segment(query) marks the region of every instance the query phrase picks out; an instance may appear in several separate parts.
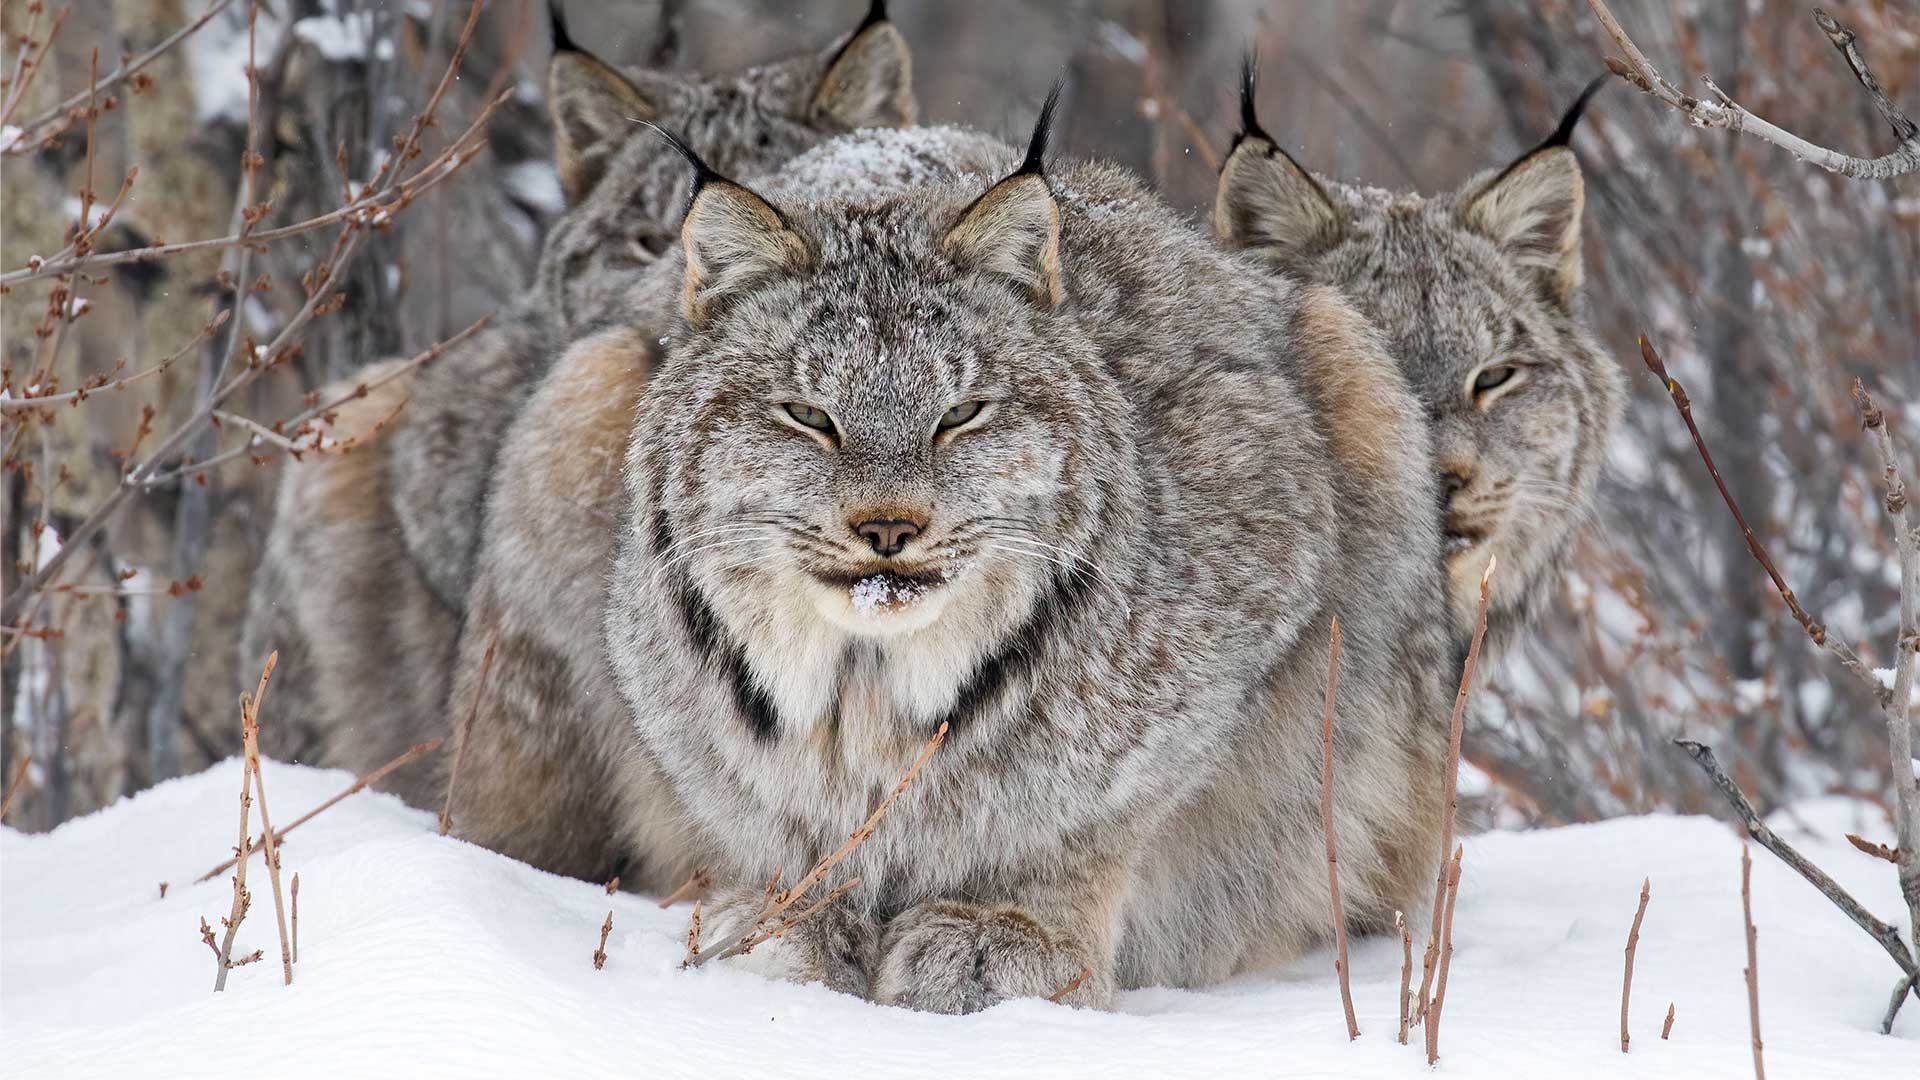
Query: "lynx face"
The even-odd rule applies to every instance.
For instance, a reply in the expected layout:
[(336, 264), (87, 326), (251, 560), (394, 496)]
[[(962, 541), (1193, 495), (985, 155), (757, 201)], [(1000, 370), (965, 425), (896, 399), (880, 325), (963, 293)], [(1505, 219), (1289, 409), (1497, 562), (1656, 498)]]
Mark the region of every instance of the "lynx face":
[(952, 224), (965, 208), (900, 201), (784, 217), (747, 190), (721, 181), (705, 185), (688, 218), (688, 320), (693, 333), (656, 375), (642, 405), (642, 422), (671, 428), (639, 439), (636, 452), (660, 493), (649, 531), (666, 571), (681, 563), (700, 592), (743, 610), (769, 593), (801, 599), (823, 621), (857, 637), (885, 637), (922, 631), (938, 622), (1020, 613), (1085, 542), (1091, 488), (1078, 444), (1096, 442), (1124, 408), (1095, 399), (1080, 373), (1090, 349), (1052, 313), (1048, 285), (1028, 269), (1043, 259), (1045, 182), (1035, 176), (994, 206), (984, 198), (960, 225)]
[(734, 74), (710, 77), (617, 70), (582, 52), (557, 29), (557, 52), (549, 73), (549, 101), (555, 123), (557, 164), (571, 210), (555, 227), (543, 251), (536, 288), (565, 327), (589, 320), (630, 285), (635, 275), (678, 242), (677, 222), (686, 205), (688, 179), (684, 163), (645, 124), (655, 124), (678, 134), (728, 176), (764, 174), (833, 135), (864, 127), (898, 127), (912, 124), (917, 111), (911, 88), (911, 57), (904, 40), (877, 3), (861, 26), (836, 46), (818, 54), (798, 56)]
[(1455, 192), (1430, 197), (1343, 185), (1309, 174), (1259, 129), (1252, 116), (1250, 81), (1243, 98), (1244, 131), (1222, 173), (1214, 228), (1226, 244), (1251, 248), (1279, 269), (1340, 288), (1386, 335), (1403, 372), (1426, 407), (1441, 492), (1440, 518), (1455, 614), (1463, 629), (1472, 627), (1480, 577), (1492, 557), (1500, 562), (1492, 587), (1493, 624), (1508, 631), (1525, 624), (1556, 582), (1560, 557), (1590, 506), (1605, 448), (1622, 410), (1623, 376), (1587, 330), (1579, 314), (1581, 182), (1579, 164), (1564, 142), (1580, 109), (1574, 110), (1555, 137), (1501, 171), (1483, 173)]

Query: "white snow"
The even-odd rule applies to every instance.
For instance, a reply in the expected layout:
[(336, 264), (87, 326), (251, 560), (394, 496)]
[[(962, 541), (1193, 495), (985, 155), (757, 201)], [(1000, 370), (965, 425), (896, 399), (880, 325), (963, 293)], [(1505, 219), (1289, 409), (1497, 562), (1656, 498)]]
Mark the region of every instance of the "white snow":
[[(224, 120), (244, 126), (248, 110), (248, 5), (233, 5), (185, 40), (198, 121)], [(254, 29), (253, 58), (263, 68), (269, 65), (283, 33), (283, 25), (266, 5), (259, 5)]]
[(501, 180), (509, 193), (525, 205), (549, 214), (559, 214), (566, 210), (566, 201), (554, 165), (548, 161), (537, 158), (514, 163), (501, 170)]
[(0, 125), (0, 153), (10, 149), (23, 135), (23, 129), (10, 125)]
[(917, 584), (885, 574), (868, 576), (856, 582), (850, 587), (850, 602), (855, 611), (863, 615), (869, 615), (896, 607), (908, 607), (918, 602), (925, 594), (926, 590)]
[[(367, 59), (368, 47), (373, 37), (373, 11), (357, 11), (342, 15), (324, 15), (301, 18), (293, 24), (293, 33), (297, 39), (313, 47), (325, 59), (331, 62), (363, 61)], [(385, 61), (393, 56), (393, 42), (390, 37), (383, 37), (375, 45), (375, 56)]]
[[(358, 794), (299, 829), (284, 847), (286, 873), (300, 872), (300, 960), (292, 988), (281, 986), (270, 889), (256, 859), (253, 909), (238, 938), (239, 950), (266, 949), (266, 960), (234, 971), (225, 994), (211, 994), (213, 959), (196, 933), (202, 915), (217, 925), (231, 898), (227, 880), (190, 884), (234, 842), (240, 769), (234, 761), (164, 784), (42, 836), (0, 830), (0, 1017), (7, 1075), (23, 1077), (668, 1077), (1049, 1077), (1064, 1076), (1417, 1078), (1430, 1075), (1420, 1048), (1393, 1042), (1399, 945), (1379, 938), (1353, 942), (1353, 988), (1363, 1038), (1346, 1041), (1329, 953), (1317, 950), (1285, 968), (1201, 991), (1153, 989), (1123, 993), (1110, 1014), (1021, 1000), (958, 1019), (883, 1008), (817, 987), (775, 983), (738, 968), (680, 971), (687, 906), (661, 912), (650, 899), (555, 877), (435, 833), (433, 818), (379, 794)], [(1455, 1077), (1738, 1077), (1750, 1075), (1737, 839), (1725, 826), (1704, 818), (1651, 817), (1549, 831), (1482, 835), (1467, 841), (1438, 1074)], [(1896, 971), (1874, 944), (1771, 856), (1755, 848), (1754, 887), (1764, 1039), (1770, 1075), (1803, 1079), (1911, 1076), (1920, 1055), (1920, 1009), (1908, 1007), (1890, 1038), (1875, 1031)], [(1839, 838), (1864, 822), (1871, 840), (1892, 838), (1879, 814), (1834, 799), (1800, 806), (1774, 823), (1882, 917), (1900, 921), (1892, 873)], [(270, 808), (285, 821), (347, 785), (346, 774), (268, 763)], [(1623, 1061), (1616, 1042), (1623, 947), (1642, 876), (1653, 878), (1634, 979), (1632, 1054)], [(607, 910), (615, 917), (604, 971), (590, 961)], [(1658, 1039), (1668, 1002), (1678, 1007), (1672, 1041)]]

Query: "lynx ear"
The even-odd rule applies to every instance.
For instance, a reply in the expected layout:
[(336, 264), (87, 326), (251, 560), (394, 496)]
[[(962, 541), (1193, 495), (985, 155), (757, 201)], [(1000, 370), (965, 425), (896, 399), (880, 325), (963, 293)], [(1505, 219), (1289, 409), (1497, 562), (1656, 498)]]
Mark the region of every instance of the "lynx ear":
[(569, 204), (578, 205), (603, 176), (612, 155), (632, 128), (631, 119), (654, 119), (659, 109), (642, 90), (609, 66), (582, 50), (567, 34), (557, 0), (549, 0), (554, 52), (549, 65), (547, 99), (555, 130), (555, 164)]
[(699, 327), (710, 318), (717, 304), (774, 275), (804, 268), (811, 260), (810, 248), (773, 206), (751, 190), (712, 171), (690, 148), (670, 133), (657, 127), (653, 128), (690, 162), (695, 172), (688, 208), (681, 225), (681, 239), (686, 261), (682, 313), (689, 323)]
[(1042, 108), (1026, 157), (1019, 169), (993, 186), (968, 207), (946, 234), (941, 247), (949, 259), (966, 270), (1006, 277), (1045, 308), (1056, 307), (1063, 299), (1060, 256), (1061, 214), (1044, 174), (1043, 162), (1052, 119), (1061, 88), (1057, 83)]
[(1222, 167), (1217, 190), (1213, 221), (1216, 237), (1228, 248), (1260, 248), (1293, 262), (1337, 240), (1343, 226), (1343, 216), (1316, 181), (1259, 126), (1255, 109), (1255, 64), (1250, 56), (1243, 66), (1241, 97), (1241, 129)]
[(905, 127), (914, 124), (918, 109), (912, 90), (912, 58), (907, 43), (897, 28), (888, 19), (884, 0), (874, 0), (864, 21), (832, 56), (811, 101), (812, 115), (851, 130), (869, 127)]
[(1581, 224), (1584, 202), (1584, 179), (1577, 159), (1567, 143), (1589, 100), (1604, 82), (1605, 76), (1590, 83), (1548, 139), (1485, 182), (1469, 188), (1464, 199), (1466, 221), (1498, 243), (1522, 268), (1539, 279), (1549, 298), (1564, 308), (1570, 304), (1582, 280)]

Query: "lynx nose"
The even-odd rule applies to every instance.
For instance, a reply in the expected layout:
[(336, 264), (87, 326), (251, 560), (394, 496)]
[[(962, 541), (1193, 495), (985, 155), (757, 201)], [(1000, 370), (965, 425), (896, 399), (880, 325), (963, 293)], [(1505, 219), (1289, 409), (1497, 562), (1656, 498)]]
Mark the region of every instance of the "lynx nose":
[(902, 519), (875, 519), (858, 523), (853, 530), (866, 540), (876, 554), (885, 557), (895, 556), (905, 549), (908, 542), (920, 533), (920, 526), (910, 521)]

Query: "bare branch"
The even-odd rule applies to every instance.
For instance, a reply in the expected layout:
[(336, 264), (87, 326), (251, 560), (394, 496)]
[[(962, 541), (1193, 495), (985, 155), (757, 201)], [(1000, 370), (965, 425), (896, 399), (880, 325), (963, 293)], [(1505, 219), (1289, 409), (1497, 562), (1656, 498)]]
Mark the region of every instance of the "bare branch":
[(1425, 1015), (1425, 1033), (1428, 1062), (1431, 1067), (1438, 1062), (1439, 1033), (1447, 987), (1451, 953), (1451, 933), (1460, 880), (1464, 852), (1462, 847), (1457, 847), (1445, 870), (1446, 885), (1438, 973), (1433, 999)]
[(599, 943), (592, 955), (594, 970), (602, 970), (608, 957), (606, 950), (606, 944), (612, 928), (613, 920), (613, 913), (610, 909), (600, 930)]
[(1322, 735), (1323, 756), (1321, 802), (1325, 848), (1330, 890), (1331, 909), (1336, 947), (1335, 963), (1343, 1009), (1350, 1040), (1360, 1037), (1350, 988), (1347, 937), (1340, 895), (1333, 808), (1333, 723), (1338, 682), (1341, 635), (1337, 615), (1331, 621), (1327, 683), (1324, 697)]
[(225, 324), (231, 314), (230, 310), (222, 309), (191, 338), (178, 349), (159, 362), (133, 375), (117, 378), (99, 376), (97, 380), (72, 391), (14, 398), (0, 399), (0, 413), (26, 411), (70, 402), (77, 405), (94, 394), (120, 390), (128, 386), (164, 372), (186, 354), (210, 338), (213, 332)]
[(276, 652), (269, 653), (254, 696), (242, 698), (243, 743), (247, 770), (252, 777), (262, 822), (262, 835), (274, 904), (283, 962), (283, 985), (291, 985), (293, 958), (281, 885), (278, 841), (271, 824), (265, 793), (258, 739), (259, 727), (259, 708), (278, 657)]
[(1744, 973), (1748, 992), (1752, 1048), (1756, 1080), (1765, 1080), (1757, 982), (1757, 932), (1752, 919), (1750, 878), (1751, 874), (1750, 846), (1743, 840), (1741, 863), (1741, 894), (1745, 940), (1748, 962)]
[(290, 904), (291, 914), (292, 962), (297, 965), (299, 957), (298, 942), (298, 905), (300, 877), (296, 871), (291, 878)]
[(1670, 1002), (1662, 1027), (1661, 1034), (1661, 1039), (1664, 1041), (1669, 1040), (1675, 1019), (1675, 1007), (1674, 1003)]
[(32, 758), (30, 754), (25, 754), (22, 758), (14, 776), (7, 787), (4, 798), (0, 803), (0, 821), (4, 821), (6, 812), (10, 807), (16, 792), (26, 775), (31, 764)]
[(687, 881), (683, 883), (672, 893), (658, 902), (658, 907), (663, 910), (689, 897), (695, 897), (698, 904), (698, 898), (711, 886), (712, 880), (710, 872), (704, 867), (695, 869)]
[(1620, 1044), (1622, 1053), (1629, 1052), (1630, 1037), (1629, 1030), (1629, 1008), (1634, 959), (1641, 926), (1650, 896), (1650, 878), (1644, 880), (1637, 907), (1630, 929), (1625, 951), (1625, 960), (1620, 1015)]
[(1625, 55), (1624, 61), (1609, 57), (1606, 64), (1613, 73), (1680, 112), (1693, 126), (1747, 133), (1829, 171), (1852, 178), (1887, 179), (1920, 171), (1920, 130), (1884, 95), (1855, 45), (1856, 35), (1819, 8), (1813, 10), (1816, 22), (1841, 53), (1901, 142), (1892, 152), (1869, 160), (1820, 146), (1775, 125), (1743, 108), (1705, 75), (1701, 79), (1714, 100), (1704, 100), (1685, 93), (1664, 78), (1629, 37), (1604, 0), (1588, 0), (1599, 22)]
[(1402, 912), (1396, 910), (1394, 924), (1400, 935), (1403, 948), (1403, 962), (1398, 997), (1398, 1027), (1397, 1040), (1400, 1045), (1408, 1045), (1409, 1027), (1412, 1011), (1411, 998), (1412, 948), (1410, 928)]
[(1079, 988), (1092, 974), (1090, 967), (1083, 966), (1077, 974), (1066, 984), (1060, 989), (1049, 995), (1048, 1000), (1053, 1003), (1060, 1003), (1075, 990)]
[(1475, 624), (1450, 720), (1446, 791), (1446, 801), (1443, 807), (1442, 860), (1437, 876), (1430, 932), (1423, 959), (1422, 981), (1417, 999), (1417, 1020), (1426, 1014), (1441, 941), (1443, 910), (1449, 879), (1449, 854), (1454, 847), (1454, 835), (1457, 810), (1458, 775), (1464, 724), (1464, 714), (1482, 642), (1486, 631), (1490, 581), (1499, 560), (1490, 556), (1481, 578)]
[[(296, 828), (343, 800), (379, 781), (392, 772), (442, 745), (443, 740), (435, 739), (415, 746), (367, 775), (356, 780), (352, 785), (296, 819), (283, 829), (277, 830), (274, 838), (276, 846)], [(236, 859), (230, 859), (196, 878), (196, 883), (209, 880), (235, 865)], [(249, 845), (248, 854), (264, 841), (263, 837)]]
[(1675, 743), (1688, 753), (1719, 789), (1741, 820), (1749, 835), (1815, 887), (1884, 948), (1906, 976), (1920, 975), (1920, 970), (1894, 927), (1877, 919), (1841, 886), (1770, 829), (1761, 819), (1737, 784), (1724, 772), (1711, 749), (1702, 743), (1676, 738)]

